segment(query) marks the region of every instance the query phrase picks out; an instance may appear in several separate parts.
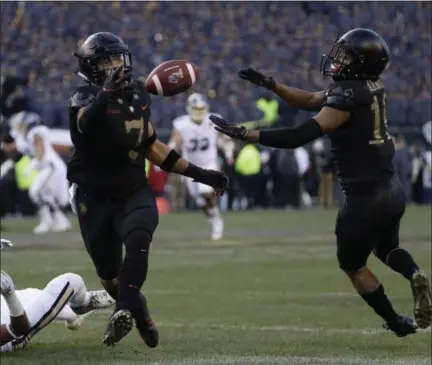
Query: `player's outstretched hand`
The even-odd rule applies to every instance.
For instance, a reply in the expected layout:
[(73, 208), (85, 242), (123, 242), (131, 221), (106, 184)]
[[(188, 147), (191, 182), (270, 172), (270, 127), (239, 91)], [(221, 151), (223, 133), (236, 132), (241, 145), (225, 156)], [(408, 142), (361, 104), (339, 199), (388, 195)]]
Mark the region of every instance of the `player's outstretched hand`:
[(224, 173), (214, 170), (205, 170), (204, 169), (205, 173), (202, 177), (199, 182), (211, 186), (215, 191), (217, 196), (218, 195), (223, 195), (229, 183), (229, 179)]
[(124, 66), (120, 66), (112, 71), (107, 77), (104, 82), (103, 87), (103, 91), (108, 94), (111, 99), (119, 97), (122, 94), (130, 92), (133, 92), (133, 85), (126, 82), (130, 79), (130, 75), (121, 74)]
[(6, 239), (1, 238), (1, 246), (0, 246), (2, 250), (5, 247), (12, 247), (13, 245), (11, 241)]
[(256, 85), (260, 87), (263, 87), (269, 90), (273, 90), (276, 84), (275, 80), (271, 77), (267, 77), (263, 74), (259, 72), (252, 68), (248, 68), (244, 69), (240, 69), (238, 72), (238, 76), (243, 79), (247, 80)]
[(216, 130), (234, 139), (238, 139), (246, 142), (248, 130), (243, 126), (237, 126), (229, 124), (228, 122), (221, 118), (214, 115), (212, 115), (208, 118), (216, 125), (215, 130)]
[(1, 280), (0, 291), (1, 295), (5, 296), (6, 297), (10, 295), (15, 289), (15, 286), (11, 278), (5, 271), (1, 270)]

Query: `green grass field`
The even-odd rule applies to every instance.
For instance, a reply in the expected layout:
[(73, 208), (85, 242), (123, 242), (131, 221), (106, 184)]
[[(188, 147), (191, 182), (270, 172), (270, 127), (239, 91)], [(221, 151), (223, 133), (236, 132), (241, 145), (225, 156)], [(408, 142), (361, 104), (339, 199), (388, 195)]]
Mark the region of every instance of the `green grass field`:
[[(150, 351), (141, 341), (135, 330), (113, 349), (104, 347), (101, 342), (110, 311), (96, 313), (89, 317), (78, 331), (69, 331), (61, 324), (52, 324), (34, 338), (29, 347), (17, 353), (3, 354), (0, 365), (76, 365), (154, 365), (175, 364), (212, 365), (297, 364), (366, 365), (431, 364), (431, 329), (402, 340), (381, 328), (381, 321), (354, 292), (348, 280), (339, 269), (335, 255), (334, 224), (336, 211), (317, 210), (300, 212), (266, 211), (226, 214), (226, 239), (215, 243), (207, 239), (209, 232), (206, 220), (199, 213), (163, 216), (153, 244), (148, 280), (144, 287), (154, 319), (159, 326), (161, 339), (159, 348)], [(35, 221), (18, 219), (2, 222), (7, 231), (4, 236), (13, 240), (15, 247), (2, 252), (1, 264), (12, 276), (17, 287), (42, 287), (56, 275), (70, 271), (83, 275), (90, 289), (100, 288), (91, 262), (84, 249), (78, 231), (34, 237), (29, 233)], [(408, 248), (429, 275), (431, 271), (431, 208), (408, 208), (403, 221), (401, 237), (404, 247)], [(408, 282), (379, 263), (375, 258), (370, 258), (370, 265), (383, 282), (398, 311), (412, 315), (412, 301)]]

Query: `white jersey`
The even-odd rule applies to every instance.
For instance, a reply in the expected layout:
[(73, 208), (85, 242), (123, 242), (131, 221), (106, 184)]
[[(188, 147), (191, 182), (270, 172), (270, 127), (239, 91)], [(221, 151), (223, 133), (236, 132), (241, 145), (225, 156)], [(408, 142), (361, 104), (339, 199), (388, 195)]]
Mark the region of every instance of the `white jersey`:
[[(182, 140), (182, 149), (181, 153), (184, 158), (197, 166), (208, 169), (217, 169), (218, 165), (218, 161), (217, 142), (219, 133), (214, 128), (214, 124), (209, 120), (210, 113), (204, 119), (202, 123), (195, 123), (189, 115), (183, 115), (177, 118), (173, 122), (174, 128), (181, 134)], [(220, 115), (212, 113), (214, 115)]]

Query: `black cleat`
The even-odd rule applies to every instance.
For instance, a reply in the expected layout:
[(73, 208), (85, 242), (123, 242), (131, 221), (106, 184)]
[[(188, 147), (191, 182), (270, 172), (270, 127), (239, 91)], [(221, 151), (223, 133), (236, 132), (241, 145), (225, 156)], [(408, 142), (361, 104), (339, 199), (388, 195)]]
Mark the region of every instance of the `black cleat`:
[(139, 320), (135, 319), (136, 327), (141, 337), (146, 345), (150, 348), (154, 348), (158, 346), (159, 340), (159, 334), (157, 328), (155, 324), (151, 318), (147, 305), (147, 301), (142, 294), (141, 299), (143, 304), (144, 314), (144, 318)]
[(398, 316), (397, 321), (393, 323), (388, 323), (382, 326), (387, 330), (390, 330), (394, 332), (398, 337), (404, 337), (411, 334), (415, 334), (417, 331), (418, 327), (414, 320), (412, 318), (403, 316)]
[(121, 309), (114, 312), (110, 318), (104, 336), (103, 343), (108, 346), (113, 346), (116, 344), (132, 330), (133, 326), (133, 319), (130, 311)]
[(423, 272), (419, 271), (414, 273), (410, 281), (413, 295), (414, 299), (414, 317), (416, 322), (419, 327), (423, 329), (427, 328), (431, 325), (432, 321), (432, 299), (430, 285), (429, 281), (426, 275)]

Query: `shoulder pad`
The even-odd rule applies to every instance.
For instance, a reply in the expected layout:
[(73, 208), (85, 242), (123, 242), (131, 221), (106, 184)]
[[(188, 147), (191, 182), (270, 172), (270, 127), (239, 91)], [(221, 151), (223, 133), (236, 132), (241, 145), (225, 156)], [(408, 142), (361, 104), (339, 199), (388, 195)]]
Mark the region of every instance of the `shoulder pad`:
[(33, 128), (28, 132), (27, 137), (28, 140), (33, 141), (35, 135), (39, 135), (40, 137), (44, 139), (49, 137), (49, 132), (50, 132), (48, 127), (44, 125), (38, 125)]
[(365, 81), (345, 80), (347, 81), (338, 81), (334, 83), (326, 90), (323, 105), (346, 111), (350, 111), (355, 109), (358, 107), (366, 105), (371, 105), (373, 101), (373, 96), (370, 90), (368, 89)]
[(188, 115), (183, 115), (174, 119), (173, 124), (174, 128), (178, 129), (176, 130), (181, 130), (185, 125), (187, 123), (187, 119)]
[(91, 103), (91, 102), (95, 97), (97, 93), (99, 90), (97, 87), (93, 86), (83, 86), (79, 88), (78, 89), (69, 100), (69, 108), (80, 108), (85, 106)]

